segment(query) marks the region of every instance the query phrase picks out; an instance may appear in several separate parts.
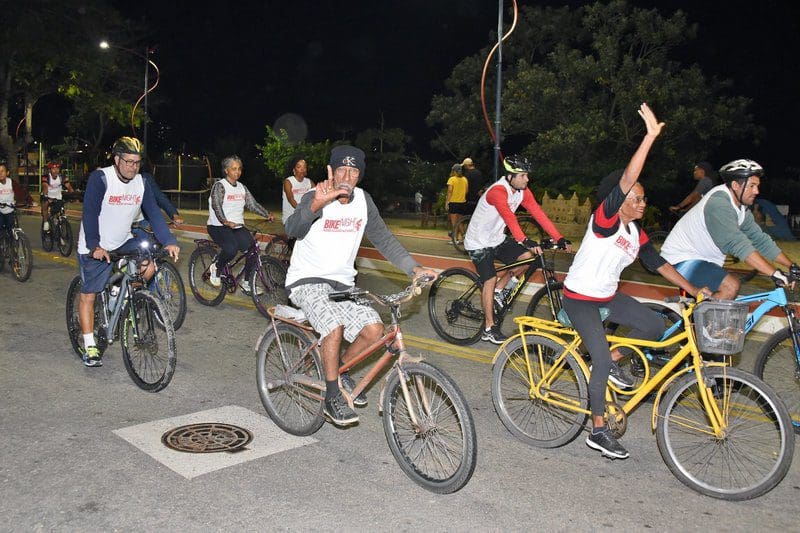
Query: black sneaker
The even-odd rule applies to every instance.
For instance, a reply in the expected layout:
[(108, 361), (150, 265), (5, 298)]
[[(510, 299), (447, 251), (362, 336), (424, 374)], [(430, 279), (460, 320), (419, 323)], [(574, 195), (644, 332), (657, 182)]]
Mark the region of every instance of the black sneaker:
[[(352, 396), (352, 393), (356, 386), (356, 384), (351, 376), (347, 373), (340, 374), (340, 380), (342, 388), (349, 394)], [(353, 398), (353, 402), (354, 406), (358, 407), (362, 407), (367, 405), (368, 401), (366, 396), (363, 390), (359, 395)]]
[(331, 420), (335, 425), (349, 425), (358, 422), (358, 417), (354, 411), (349, 406), (340, 392), (331, 398), (325, 398), (323, 405), (323, 411)]
[(589, 447), (599, 451), (605, 456), (620, 459), (624, 459), (629, 457), (629, 453), (608, 430), (606, 430), (596, 434), (590, 433), (586, 440), (586, 443)]
[(506, 341), (509, 338), (503, 334), (499, 326), (495, 324), (490, 328), (484, 330), (481, 339), (499, 345)]
[(612, 361), (608, 380), (622, 388), (632, 388), (635, 384), (635, 380), (627, 371), (627, 370), (619, 366), (617, 362)]

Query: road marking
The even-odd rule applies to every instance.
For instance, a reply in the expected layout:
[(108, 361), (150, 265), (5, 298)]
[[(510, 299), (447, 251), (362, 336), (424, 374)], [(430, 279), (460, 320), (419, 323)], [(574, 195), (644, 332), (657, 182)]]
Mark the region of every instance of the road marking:
[[(210, 472), (315, 443), (319, 441), (310, 437), (295, 437), (278, 428), (269, 418), (257, 414), (240, 406), (231, 405), (218, 408), (155, 421), (119, 429), (112, 432), (165, 466), (187, 479), (191, 479)], [(164, 433), (179, 426), (210, 422), (222, 422), (242, 427), (253, 433), (253, 439), (247, 447), (235, 453), (202, 453), (196, 454), (181, 452), (167, 448), (160, 440)]]
[(77, 268), (77, 259), (72, 257), (64, 257), (59, 254), (55, 254), (51, 252), (47, 252), (39, 250), (33, 249), (32, 251), (34, 256), (43, 259), (49, 260), (56, 263), (64, 264), (73, 266)]

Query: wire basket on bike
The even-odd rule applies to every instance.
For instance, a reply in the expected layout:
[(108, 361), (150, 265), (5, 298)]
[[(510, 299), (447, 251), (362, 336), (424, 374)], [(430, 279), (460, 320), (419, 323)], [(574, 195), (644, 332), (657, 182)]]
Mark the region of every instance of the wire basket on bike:
[(705, 353), (726, 355), (739, 353), (743, 350), (745, 335), (745, 325), (749, 308), (747, 303), (727, 300), (706, 300), (699, 303), (696, 307), (693, 314), (696, 339), (699, 351)]

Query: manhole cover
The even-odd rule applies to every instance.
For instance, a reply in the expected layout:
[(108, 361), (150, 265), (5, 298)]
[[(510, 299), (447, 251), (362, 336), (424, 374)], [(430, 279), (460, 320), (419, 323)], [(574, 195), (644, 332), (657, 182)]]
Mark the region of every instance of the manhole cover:
[(178, 427), (170, 430), (162, 435), (162, 444), (176, 451), (195, 453), (236, 452), (244, 450), (246, 445), (250, 443), (253, 437), (251, 432), (241, 427), (222, 423), (199, 423)]

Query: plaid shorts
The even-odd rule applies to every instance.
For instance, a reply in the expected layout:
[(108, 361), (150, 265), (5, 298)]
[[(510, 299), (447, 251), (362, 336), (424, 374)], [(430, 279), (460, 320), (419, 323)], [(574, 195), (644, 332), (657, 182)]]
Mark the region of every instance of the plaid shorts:
[(329, 285), (325, 283), (317, 284), (304, 284), (291, 289), (290, 300), (304, 312), (310, 324), (322, 339), (330, 334), (337, 327), (344, 326), (344, 338), (349, 342), (353, 342), (364, 327), (376, 323), (382, 323), (380, 316), (372, 307), (359, 305), (350, 300), (336, 302), (329, 300), (328, 294), (336, 291)]

